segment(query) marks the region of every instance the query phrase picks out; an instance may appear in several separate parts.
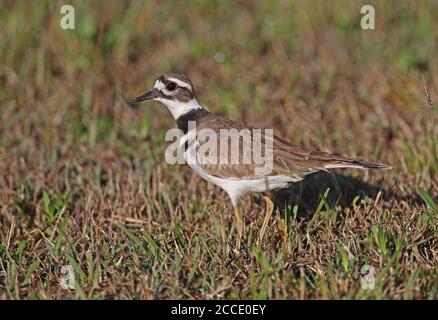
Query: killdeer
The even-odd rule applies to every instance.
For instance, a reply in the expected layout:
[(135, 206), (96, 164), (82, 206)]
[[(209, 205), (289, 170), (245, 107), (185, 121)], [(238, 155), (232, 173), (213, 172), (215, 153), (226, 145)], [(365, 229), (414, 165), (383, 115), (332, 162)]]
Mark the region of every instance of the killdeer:
[[(179, 74), (164, 74), (157, 79), (153, 89), (134, 99), (134, 103), (152, 99), (160, 102), (167, 106), (183, 135), (179, 142), (184, 154), (184, 158), (194, 171), (203, 178), (225, 190), (231, 199), (235, 214), (238, 237), (236, 241), (239, 248), (244, 226), (238, 204), (239, 198), (250, 192), (264, 192), (272, 190), (286, 188), (292, 183), (302, 180), (306, 176), (318, 171), (339, 168), (378, 169), (390, 169), (385, 164), (369, 162), (356, 158), (349, 158), (316, 150), (305, 149), (293, 144), (286, 140), (274, 135), (270, 138), (257, 138), (251, 131), (254, 127), (210, 113), (199, 103), (191, 80), (186, 76)], [(262, 148), (269, 143), (272, 154), (272, 167), (270, 171), (265, 173), (259, 173), (256, 163), (201, 163), (193, 160), (195, 148), (188, 148), (188, 142), (190, 135), (196, 134), (189, 126), (191, 121), (196, 122), (196, 130), (203, 129), (209, 129), (216, 133), (218, 138), (222, 129), (235, 129), (239, 131), (249, 129), (252, 139), (257, 140)], [(246, 151), (245, 146), (239, 146), (240, 153), (251, 153), (251, 149)]]

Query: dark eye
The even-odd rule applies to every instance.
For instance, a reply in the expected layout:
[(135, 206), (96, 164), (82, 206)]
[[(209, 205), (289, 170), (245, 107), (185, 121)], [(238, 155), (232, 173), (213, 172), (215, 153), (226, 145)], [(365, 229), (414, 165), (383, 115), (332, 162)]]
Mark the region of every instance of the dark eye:
[(170, 83), (167, 83), (166, 88), (168, 91), (172, 91), (176, 89), (177, 86), (176, 83), (172, 82), (168, 82)]

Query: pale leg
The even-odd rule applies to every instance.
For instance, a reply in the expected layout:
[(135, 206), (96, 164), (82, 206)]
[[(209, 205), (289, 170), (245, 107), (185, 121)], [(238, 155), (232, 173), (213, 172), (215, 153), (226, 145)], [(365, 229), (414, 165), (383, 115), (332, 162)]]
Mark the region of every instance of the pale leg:
[(270, 198), (265, 196), (264, 199), (266, 203), (266, 211), (265, 216), (260, 232), (259, 236), (256, 243), (258, 245), (262, 242), (264, 235), (266, 231), (267, 226), (272, 215), (274, 207), (273, 203), (270, 199)]
[(236, 244), (236, 248), (239, 249), (240, 249), (242, 236), (243, 236), (244, 229), (244, 225), (240, 211), (238, 207), (236, 206), (234, 206), (234, 210), (236, 222), (237, 235)]

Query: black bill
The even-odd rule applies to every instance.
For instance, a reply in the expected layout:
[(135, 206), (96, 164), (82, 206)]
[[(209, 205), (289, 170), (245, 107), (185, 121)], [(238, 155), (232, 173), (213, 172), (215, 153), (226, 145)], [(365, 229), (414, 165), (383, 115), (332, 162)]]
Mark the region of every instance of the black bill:
[(156, 97), (156, 95), (154, 91), (149, 91), (144, 94), (140, 96), (135, 98), (133, 101), (133, 103), (139, 103), (139, 102), (152, 99)]

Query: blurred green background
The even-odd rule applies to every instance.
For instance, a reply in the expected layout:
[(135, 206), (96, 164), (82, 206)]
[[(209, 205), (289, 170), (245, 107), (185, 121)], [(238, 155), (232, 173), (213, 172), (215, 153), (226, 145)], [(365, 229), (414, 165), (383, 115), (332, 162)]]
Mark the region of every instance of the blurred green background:
[[(141, 124), (118, 118), (117, 104), (150, 88), (156, 77), (165, 72), (180, 72), (188, 74), (192, 79), (202, 102), (213, 111), (234, 114), (238, 117), (264, 121), (263, 112), (269, 111), (274, 119), (286, 111), (290, 118), (299, 118), (293, 109), (297, 102), (309, 110), (324, 104), (323, 113), (338, 113), (327, 99), (349, 100), (348, 94), (358, 96), (363, 104), (376, 104), (375, 96), (386, 98), (403, 112), (414, 112), (423, 107), (416, 102), (423, 93), (420, 73), (436, 74), (437, 40), (437, 1), (380, 1), (373, 3), (376, 13), (376, 30), (364, 31), (360, 29), (360, 1), (281, 1), (268, 4), (263, 1), (192, 1), (188, 3), (143, 1), (72, 1), (76, 15), (76, 30), (62, 30), (59, 25), (62, 16), (59, 11), (63, 2), (51, 1), (27, 2), (2, 0), (1, 5), (1, 36), (0, 59), (2, 67), (0, 97), (3, 107), (3, 127), (19, 122), (23, 125), (14, 136), (2, 135), (3, 145), (8, 148), (15, 138), (20, 140), (32, 130), (22, 122), (23, 117), (40, 117), (42, 145), (52, 151), (51, 145), (80, 140), (94, 146), (99, 142), (110, 143), (112, 147), (130, 149), (120, 135), (139, 135), (143, 139), (152, 127), (156, 133), (168, 129), (160, 123), (168, 118), (166, 110), (157, 111), (162, 117), (154, 117), (157, 107), (145, 106)], [(413, 86), (418, 92), (406, 92), (405, 86)], [(54, 117), (58, 125), (43, 125), (53, 122)], [(63, 130), (63, 135), (52, 131)], [(318, 141), (319, 148), (325, 141)], [(56, 157), (48, 151), (47, 156)]]
[[(362, 298), (437, 298), (437, 230), (438, 132), (437, 124), (438, 25), (438, 1), (69, 1), (75, 9), (76, 30), (63, 30), (60, 26), (62, 1), (0, 1), (0, 298)], [(210, 110), (257, 126), (274, 127), (276, 133), (298, 144), (390, 164), (395, 168), (386, 174), (349, 172), (337, 179), (341, 195), (334, 195), (334, 205), (325, 203), (323, 190), (299, 189), (286, 227), (276, 215), (261, 246), (254, 245), (265, 207), (259, 196), (245, 198), (242, 204), (250, 233), (240, 257), (232, 250), (233, 224), (227, 196), (180, 166), (169, 166), (164, 162), (165, 132), (176, 125), (169, 112), (156, 102), (132, 108), (127, 101), (151, 88), (158, 75), (169, 72), (185, 73), (192, 79), (200, 102)], [(359, 270), (365, 264), (374, 265), (379, 278), (374, 292), (360, 289)], [(59, 289), (60, 269), (65, 263), (73, 266), (78, 280), (74, 291)], [(361, 5), (374, 5), (376, 30), (361, 30)], [(297, 212), (306, 214), (308, 207), (316, 209), (313, 216), (297, 219)]]

